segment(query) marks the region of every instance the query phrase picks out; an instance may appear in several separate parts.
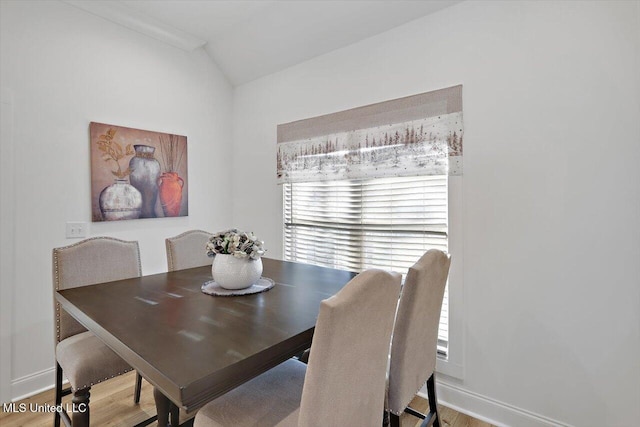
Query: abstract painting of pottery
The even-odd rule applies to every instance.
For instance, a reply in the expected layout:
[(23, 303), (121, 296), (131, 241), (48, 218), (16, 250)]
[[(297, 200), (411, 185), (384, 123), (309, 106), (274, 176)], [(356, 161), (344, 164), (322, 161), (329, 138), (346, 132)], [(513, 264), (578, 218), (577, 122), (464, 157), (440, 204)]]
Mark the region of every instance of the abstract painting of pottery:
[(187, 140), (185, 136), (143, 130), (92, 122), (90, 126), (91, 158), (92, 218), (92, 222), (145, 218), (188, 216)]

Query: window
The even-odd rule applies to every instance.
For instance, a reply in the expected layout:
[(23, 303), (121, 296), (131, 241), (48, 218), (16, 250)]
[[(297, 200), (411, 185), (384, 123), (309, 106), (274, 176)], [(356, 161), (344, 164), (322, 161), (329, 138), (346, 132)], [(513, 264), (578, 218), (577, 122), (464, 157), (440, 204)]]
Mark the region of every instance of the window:
[[(284, 255), (286, 260), (297, 261), (318, 265), (355, 271), (360, 271), (370, 268), (379, 268), (396, 271), (406, 275), (407, 270), (427, 250), (433, 248), (448, 252), (448, 182), (446, 174), (426, 176), (381, 178), (365, 180), (328, 181), (284, 184)], [(446, 356), (448, 347), (448, 289), (443, 302), (438, 343), (438, 351)]]
[(427, 250), (435, 247), (453, 255), (448, 281), (456, 285), (446, 290), (439, 339), (439, 349), (443, 357), (438, 357), (436, 369), (441, 373), (460, 379), (464, 377), (464, 329), (462, 200), (463, 146), (462, 85), (450, 87), (277, 125), (276, 182), (283, 185), (284, 213), (284, 259), (358, 271), (374, 267), (404, 272)]

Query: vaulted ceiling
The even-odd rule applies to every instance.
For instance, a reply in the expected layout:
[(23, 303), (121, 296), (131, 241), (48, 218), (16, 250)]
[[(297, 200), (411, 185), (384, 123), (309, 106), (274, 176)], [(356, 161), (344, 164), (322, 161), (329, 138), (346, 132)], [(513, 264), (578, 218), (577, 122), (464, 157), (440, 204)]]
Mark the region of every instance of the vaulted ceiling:
[(102, 1), (87, 2), (70, 0), (66, 2), (149, 35), (179, 46), (181, 40), (187, 40), (186, 50), (202, 45), (233, 85), (239, 85), (383, 32), (456, 3), (461, 0), (405, 1), (399, 0), (373, 1), (267, 1), (145, 0)]

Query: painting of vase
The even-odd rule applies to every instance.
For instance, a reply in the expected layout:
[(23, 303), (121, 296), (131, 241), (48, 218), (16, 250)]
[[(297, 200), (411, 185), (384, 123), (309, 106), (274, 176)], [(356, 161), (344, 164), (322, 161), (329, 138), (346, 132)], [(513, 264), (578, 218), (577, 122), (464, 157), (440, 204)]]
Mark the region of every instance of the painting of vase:
[(160, 190), (160, 199), (164, 215), (168, 217), (174, 217), (179, 215), (181, 204), (184, 180), (177, 175), (179, 174), (172, 172), (165, 172), (158, 180), (158, 186)]
[(155, 212), (155, 208), (158, 192), (158, 186), (157, 181), (160, 174), (160, 163), (154, 157), (155, 147), (147, 145), (134, 145), (135, 155), (131, 159), (129, 163), (130, 175), (129, 174), (130, 183), (142, 194), (142, 199), (141, 218), (151, 218), (156, 217)]
[(92, 222), (106, 221), (187, 216), (188, 212), (187, 136), (143, 130), (108, 124), (92, 122), (90, 126), (92, 209)]

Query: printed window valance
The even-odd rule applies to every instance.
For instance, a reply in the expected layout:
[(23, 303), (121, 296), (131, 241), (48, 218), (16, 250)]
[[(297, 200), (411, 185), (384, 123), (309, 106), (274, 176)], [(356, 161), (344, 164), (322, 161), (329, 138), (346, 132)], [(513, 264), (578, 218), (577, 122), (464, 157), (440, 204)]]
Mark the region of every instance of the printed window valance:
[(388, 176), (441, 175), (462, 175), (463, 134), (462, 103), (462, 85), (383, 102), (331, 114), (279, 125), (277, 129), (277, 179), (279, 184), (290, 182), (304, 182), (347, 179), (367, 179)]

